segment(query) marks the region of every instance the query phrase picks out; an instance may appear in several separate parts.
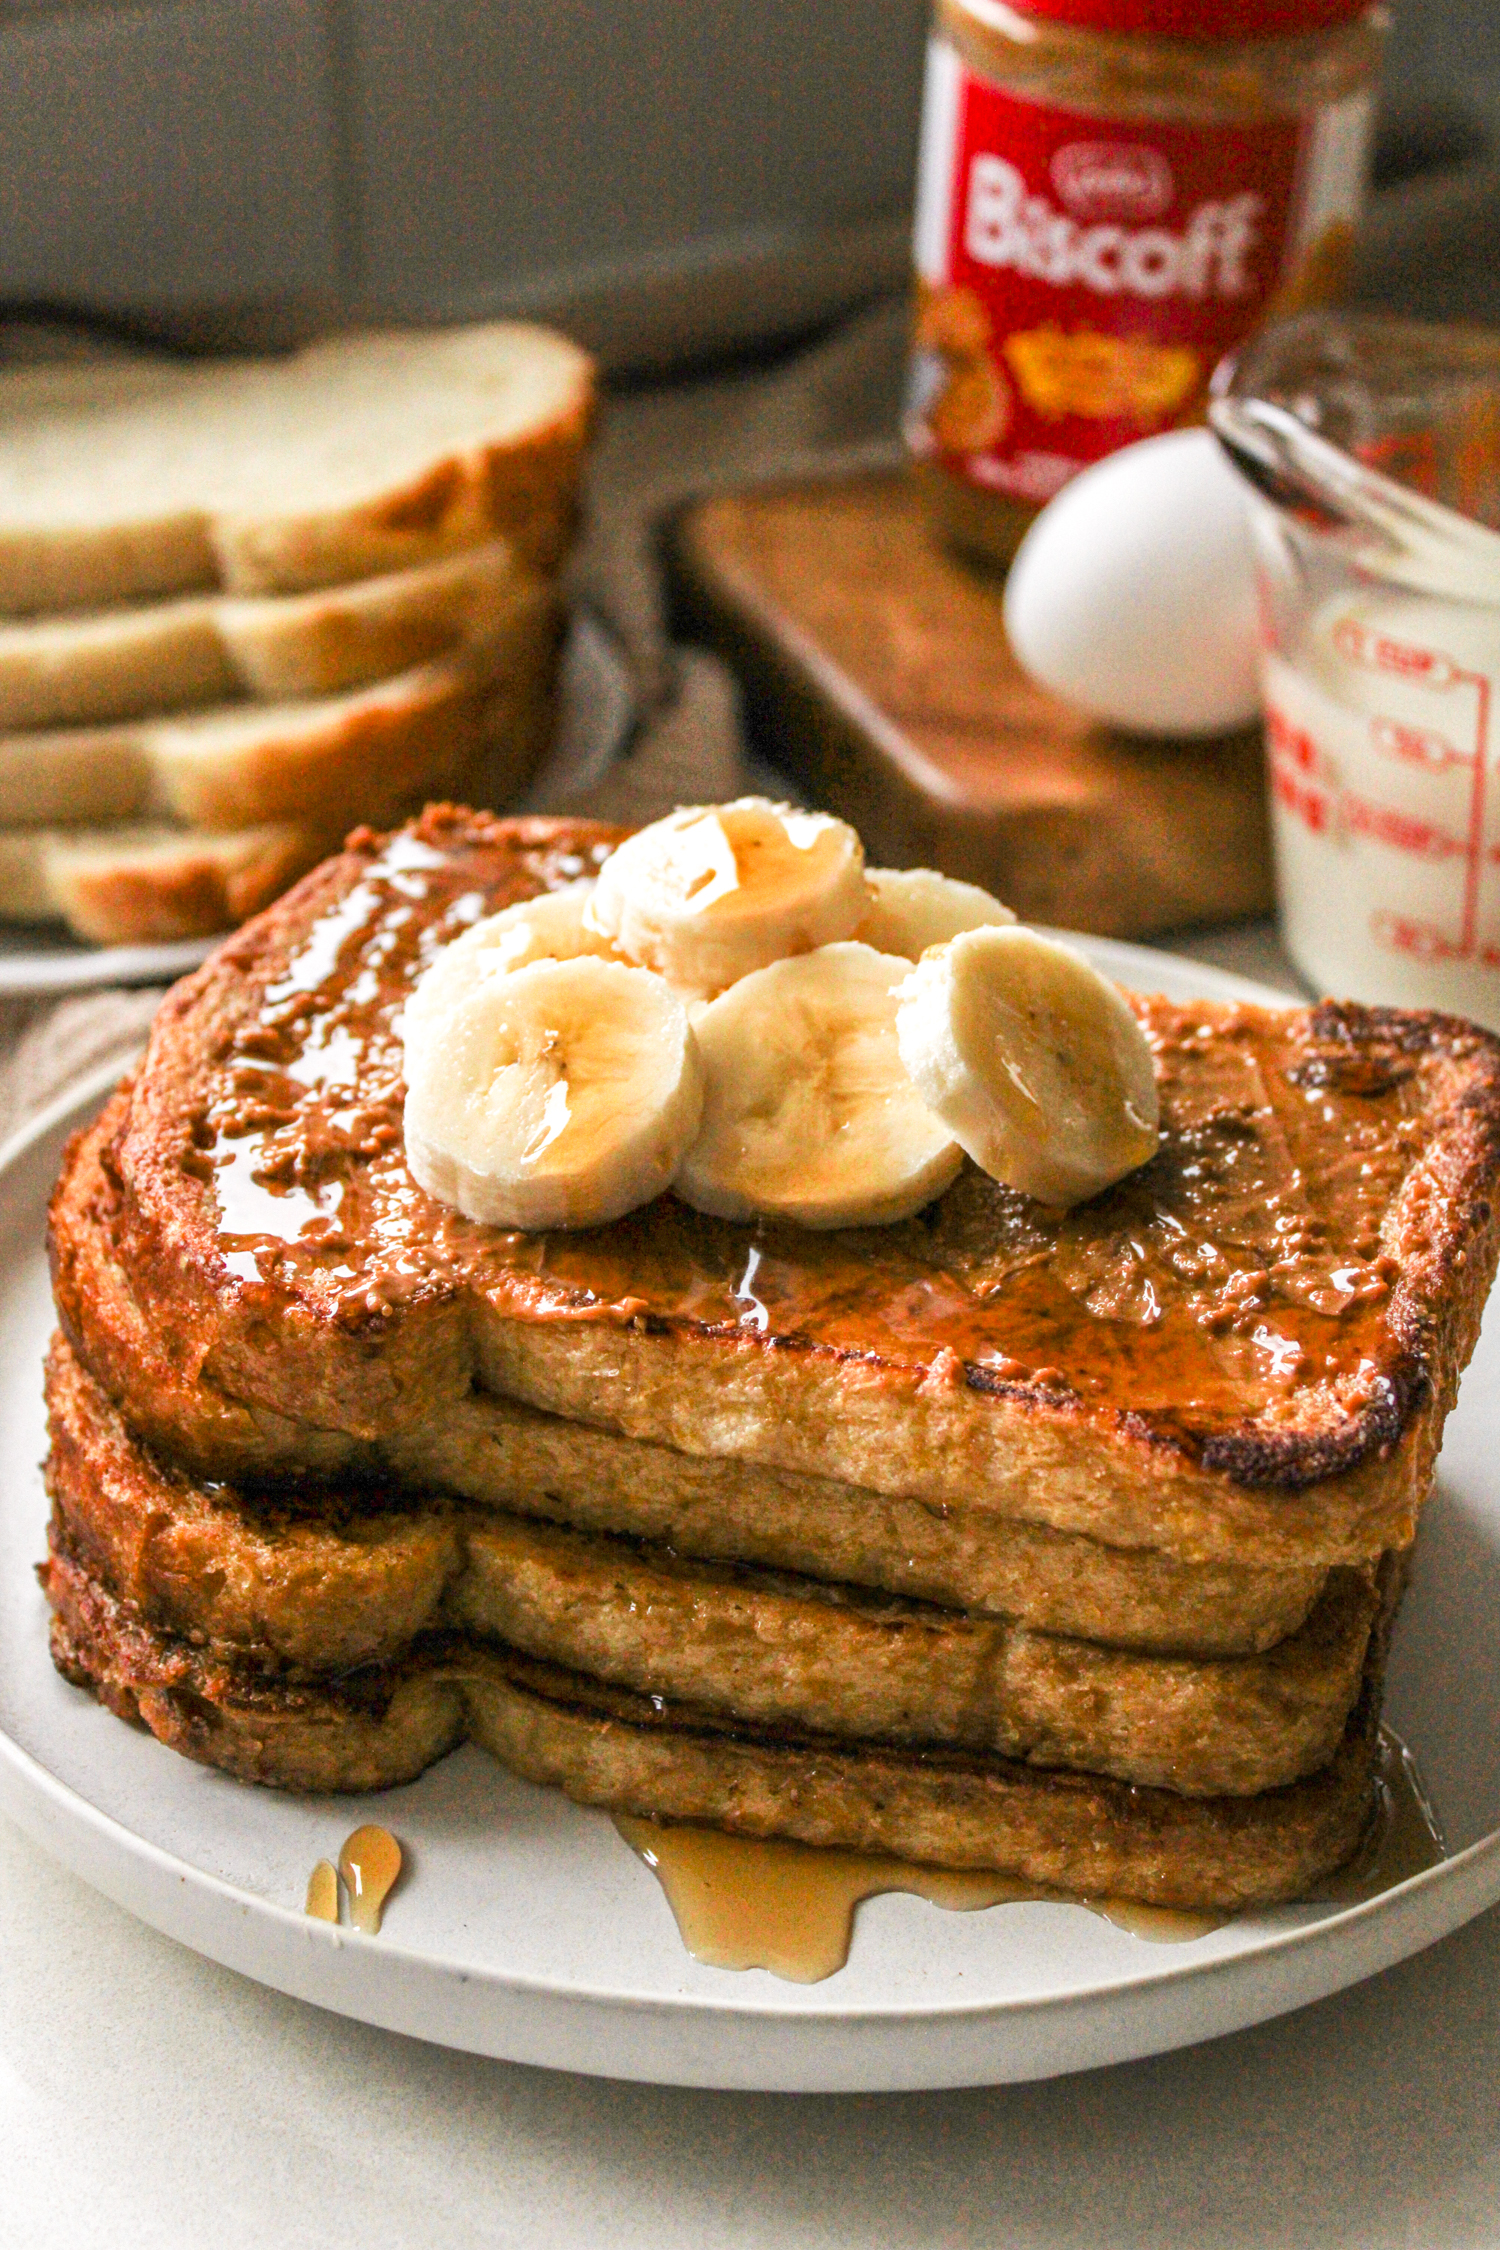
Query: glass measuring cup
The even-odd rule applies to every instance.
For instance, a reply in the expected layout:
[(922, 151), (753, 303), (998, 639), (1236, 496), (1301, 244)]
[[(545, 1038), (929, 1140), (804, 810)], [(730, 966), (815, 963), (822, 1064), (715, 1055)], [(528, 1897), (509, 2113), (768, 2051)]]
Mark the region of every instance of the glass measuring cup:
[(1298, 967), (1321, 991), (1362, 1000), (1450, 1010), (1500, 1030), (1500, 410), (1500, 336), (1369, 317), (1314, 314), (1269, 330), (1216, 377), (1211, 425), (1248, 484), (1257, 572), (1272, 826), (1283, 942)]

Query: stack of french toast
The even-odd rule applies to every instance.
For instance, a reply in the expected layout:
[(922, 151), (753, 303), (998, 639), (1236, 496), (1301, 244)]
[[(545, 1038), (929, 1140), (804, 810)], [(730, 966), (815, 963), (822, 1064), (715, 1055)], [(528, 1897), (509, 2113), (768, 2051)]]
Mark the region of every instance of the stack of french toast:
[[(560, 952), (600, 956), (610, 977), (663, 976), (625, 901), (602, 911), (617, 832), (438, 807), (390, 835), (362, 832), (168, 997), (141, 1068), (71, 1147), (50, 1218), (59, 1331), (49, 1362), (52, 1652), (65, 1675), (178, 1750), (250, 1782), (358, 1792), (408, 1780), (465, 1738), (589, 1806), (1006, 1873), (1073, 1893), (1224, 1912), (1301, 1895), (1357, 1849), (1372, 1814), (1384, 1658), (1420, 1510), (1500, 1249), (1500, 1044), (1455, 1020), (1335, 1004), (1283, 1011), (1113, 996), (1155, 1089), (1129, 1102), (1131, 1145), (1098, 1192), (1029, 1192), (945, 1141), (951, 1102), (919, 1052), (952, 951), (867, 870), (868, 915), (834, 943), (790, 926), (755, 1035), (746, 979), (686, 1000), (676, 1047), (707, 1074), (669, 1160), (646, 1152), (625, 1205), (511, 1204), (504, 1191), (584, 1117), (556, 1031), (508, 1046), (518, 980)], [(799, 1203), (836, 1166), (801, 1108), (773, 1172), (766, 1056), (827, 1041), (810, 994), (874, 974), (883, 978), (929, 1122), (841, 1172), (851, 1205)], [(510, 1069), (552, 1074), (519, 1139), (492, 1094)], [(737, 845), (695, 896), (722, 899), (754, 874)], [(875, 1032), (843, 1093), (817, 1095), (870, 1108)], [(1033, 1011), (1038, 1069), (1077, 1062)], [(875, 1174), (899, 1160), (918, 1185), (880, 1205)], [(1084, 1147), (1052, 1118), (1040, 1121), (1051, 1163)], [(457, 1070), (469, 1107), (419, 1103)], [(978, 931), (971, 956), (1001, 963), (1004, 929)], [(637, 1105), (667, 1116), (680, 1081)]]
[(446, 793), (505, 803), (522, 791), (550, 745), (563, 614), (557, 574), (571, 537), (594, 390), (587, 355), (545, 329), (498, 323), (443, 332), (336, 337), (281, 360), (189, 363), (142, 360), (18, 368), (0, 376), (0, 921), (61, 922), (78, 938), (103, 943), (161, 942), (224, 931), (267, 903), (363, 819), (387, 823)]

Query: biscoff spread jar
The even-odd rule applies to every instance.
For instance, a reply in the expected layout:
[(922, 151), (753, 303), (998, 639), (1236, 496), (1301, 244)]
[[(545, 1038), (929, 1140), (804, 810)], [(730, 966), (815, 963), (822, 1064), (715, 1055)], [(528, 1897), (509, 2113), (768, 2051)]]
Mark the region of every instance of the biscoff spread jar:
[(944, 531), (960, 549), (1004, 564), (1037, 511), (1079, 470), (1119, 447), (1201, 417), (1214, 364), (1272, 315), (1324, 302), (1340, 291), (1366, 184), (1374, 89), (1387, 13), (1362, 0), (936, 0), (925, 90), (915, 232), (918, 301), (905, 435)]

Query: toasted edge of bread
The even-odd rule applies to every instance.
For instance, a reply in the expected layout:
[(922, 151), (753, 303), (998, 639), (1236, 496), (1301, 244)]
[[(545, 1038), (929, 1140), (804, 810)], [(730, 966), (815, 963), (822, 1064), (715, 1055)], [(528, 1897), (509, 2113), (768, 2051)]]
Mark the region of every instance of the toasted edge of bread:
[(0, 922), (63, 922), (75, 937), (99, 945), (153, 944), (218, 935), (260, 911), (328, 851), (328, 832), (293, 822), (267, 823), (229, 834), (198, 834), (157, 824), (128, 822), (101, 829), (0, 829)]

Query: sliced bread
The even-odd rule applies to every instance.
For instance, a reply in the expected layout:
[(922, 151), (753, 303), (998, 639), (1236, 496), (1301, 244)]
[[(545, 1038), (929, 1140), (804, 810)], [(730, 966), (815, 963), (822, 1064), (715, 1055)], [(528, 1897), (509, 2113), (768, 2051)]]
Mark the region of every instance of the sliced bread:
[(355, 820), (384, 823), (427, 796), (452, 794), (487, 749), (495, 752), (497, 794), (507, 799), (525, 784), (544, 747), (561, 629), (560, 601), (550, 584), (532, 579), (514, 588), (502, 626), (482, 642), (347, 694), (280, 703), (243, 703), (104, 726), (0, 734), (0, 828), (20, 829), (156, 818), (203, 830), (230, 831), (281, 818), (331, 824), (340, 832)]
[(372, 683), (504, 630), (510, 613), (533, 600), (507, 541), (497, 541), (417, 568), (298, 595), (250, 597), (198, 595), (133, 607), (0, 621), (0, 729), (89, 725), (227, 702), (241, 696), (271, 701), (332, 694)]
[(492, 323), (443, 331), (384, 332), (330, 339), (282, 360), (222, 362), (170, 368), (101, 369), (93, 389), (84, 370), (68, 369), (66, 381), (39, 381), (35, 369), (0, 378), (0, 613), (50, 612), (216, 587), (247, 593), (300, 590), (412, 567), (503, 534), (538, 567), (552, 568), (566, 545), (574, 519), (578, 470), (593, 411), (593, 370), (588, 356), (560, 335), (521, 323)]
[(101, 945), (167, 942), (225, 931), (257, 912), (336, 845), (337, 833), (296, 822), (264, 824), (232, 834), (204, 836), (145, 822), (107, 828), (0, 830), (0, 922), (63, 921), (75, 936)]

